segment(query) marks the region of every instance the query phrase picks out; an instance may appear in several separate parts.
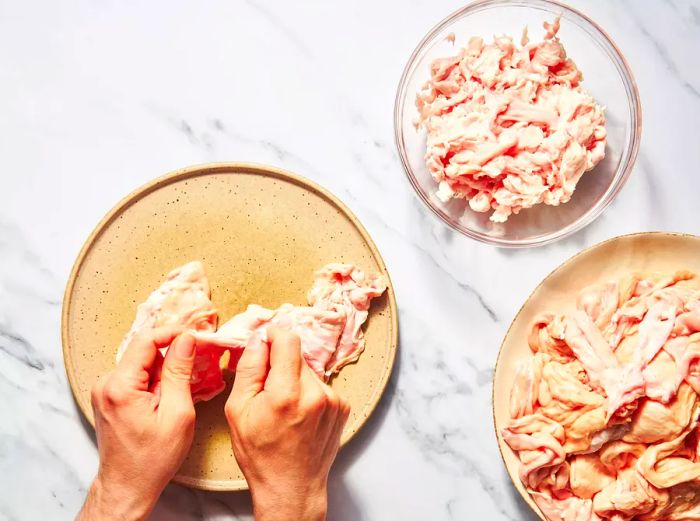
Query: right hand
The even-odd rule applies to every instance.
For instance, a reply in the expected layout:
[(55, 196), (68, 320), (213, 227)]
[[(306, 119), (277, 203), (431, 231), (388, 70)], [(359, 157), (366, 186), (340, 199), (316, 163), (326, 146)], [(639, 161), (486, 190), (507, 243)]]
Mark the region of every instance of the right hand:
[(234, 454), (248, 482), (251, 491), (256, 521), (278, 520), (313, 521), (325, 519), (327, 504), (327, 476), (338, 450), (341, 434), (349, 414), (349, 405), (311, 371), (303, 359), (298, 335), (271, 327), (268, 332), (269, 343), (254, 338), (245, 350), (237, 366), (233, 389), (225, 407), (226, 416), (230, 427)]

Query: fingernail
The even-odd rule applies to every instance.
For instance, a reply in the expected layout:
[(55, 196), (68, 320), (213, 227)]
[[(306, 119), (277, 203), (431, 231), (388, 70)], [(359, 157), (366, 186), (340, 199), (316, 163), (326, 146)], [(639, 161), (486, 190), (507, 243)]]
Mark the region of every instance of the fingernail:
[(184, 333), (179, 336), (175, 341), (171, 347), (174, 351), (177, 358), (184, 359), (188, 359), (192, 357), (194, 353), (195, 349), (195, 340), (193, 336), (188, 333)]

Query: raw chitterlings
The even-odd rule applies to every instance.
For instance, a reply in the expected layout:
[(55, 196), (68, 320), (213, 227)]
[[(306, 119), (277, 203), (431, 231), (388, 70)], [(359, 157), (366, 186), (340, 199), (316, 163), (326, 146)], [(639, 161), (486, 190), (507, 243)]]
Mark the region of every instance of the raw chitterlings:
[(520, 478), (544, 514), (552, 521), (664, 521), (700, 519), (700, 396), (700, 286), (692, 273), (679, 272), (666, 276), (632, 276), (586, 288), (579, 296), (575, 312), (563, 314), (545, 313), (534, 322), (528, 342), (534, 357), (524, 362), (515, 377), (511, 398), (511, 421), (501, 434), (520, 459)]
[(416, 124), (426, 130), (427, 137), (425, 158), (428, 171), (438, 184), (436, 196), (444, 202), (454, 198), (465, 198), (475, 212), (491, 212), (491, 221), (505, 222), (511, 214), (538, 204), (558, 205), (569, 201), (581, 176), (602, 160), (605, 154), (606, 135), (604, 109), (580, 86), (582, 75), (556, 36), (560, 26), (559, 19), (545, 24), (546, 34), (543, 42), (528, 44), (526, 32), (519, 48), (509, 36), (498, 36), (488, 45), (479, 37), (472, 37), (466, 46), (453, 56), (437, 59), (431, 65), (431, 77), (417, 96), (416, 104), (419, 114)]
[[(283, 305), (276, 309), (269, 309), (256, 305), (249, 305), (246, 311), (233, 317), (217, 329), (217, 312), (210, 299), (209, 284), (201, 262), (193, 261), (171, 272), (164, 283), (150, 295), (144, 303), (138, 306), (136, 318), (117, 351), (117, 362), (134, 335), (143, 330), (171, 324), (181, 325), (190, 330), (196, 339), (196, 352), (191, 388), (194, 401), (210, 400), (225, 388), (222, 369), (234, 370), (242, 353), (254, 333), (264, 339), (268, 325), (273, 325), (295, 332), (300, 336), (302, 352), (309, 366), (321, 379), (326, 380), (345, 365), (358, 359), (364, 348), (364, 337), (361, 326), (366, 321), (371, 300), (386, 291), (386, 280), (378, 274), (367, 275), (351, 264), (330, 264), (316, 272), (314, 282), (307, 296), (309, 306)], [(162, 350), (161, 355), (165, 355), (167, 348)]]

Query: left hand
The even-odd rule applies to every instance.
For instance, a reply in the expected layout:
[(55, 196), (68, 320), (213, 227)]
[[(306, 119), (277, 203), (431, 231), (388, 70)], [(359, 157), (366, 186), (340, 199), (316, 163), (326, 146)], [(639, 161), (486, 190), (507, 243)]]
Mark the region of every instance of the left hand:
[[(194, 433), (195, 411), (190, 392), (190, 385), (195, 349), (195, 339), (178, 327), (163, 327), (139, 334), (132, 340), (115, 370), (99, 380), (92, 390), (92, 403), (94, 412), (100, 463), (98, 474), (90, 489), (84, 506), (78, 517), (79, 521), (116, 519), (129, 521), (146, 519), (164, 488), (180, 467), (191, 445)], [(171, 345), (163, 361), (157, 349)], [(162, 360), (162, 368), (159, 380), (157, 376)]]

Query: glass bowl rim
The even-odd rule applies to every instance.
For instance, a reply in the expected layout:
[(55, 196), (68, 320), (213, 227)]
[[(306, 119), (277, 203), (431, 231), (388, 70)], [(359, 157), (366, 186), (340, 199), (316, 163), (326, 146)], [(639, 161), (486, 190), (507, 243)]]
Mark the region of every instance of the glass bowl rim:
[[(505, 248), (522, 248), (545, 245), (574, 234), (594, 221), (612, 202), (626, 183), (635, 165), (641, 141), (642, 129), (642, 109), (638, 87), (628, 61), (618, 46), (604, 29), (584, 13), (558, 0), (476, 0), (451, 13), (430, 29), (418, 44), (410, 56), (400, 78), (394, 105), (394, 140), (403, 169), (414, 190), (426, 206), (441, 220), (451, 228), (477, 241)], [(628, 108), (632, 116), (631, 140), (627, 143), (627, 151), (615, 173), (613, 180), (603, 196), (575, 221), (555, 231), (539, 236), (523, 239), (503, 239), (475, 231), (452, 220), (434, 205), (416, 178), (408, 159), (401, 126), (403, 109), (407, 98), (406, 90), (409, 77), (413, 74), (417, 59), (428, 44), (434, 40), (437, 34), (461, 17), (493, 7), (505, 6), (532, 7), (539, 6), (568, 13), (580, 19), (597, 33), (612, 52), (612, 57), (624, 84), (628, 99)]]

